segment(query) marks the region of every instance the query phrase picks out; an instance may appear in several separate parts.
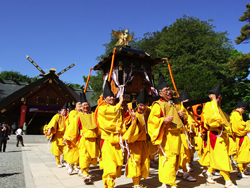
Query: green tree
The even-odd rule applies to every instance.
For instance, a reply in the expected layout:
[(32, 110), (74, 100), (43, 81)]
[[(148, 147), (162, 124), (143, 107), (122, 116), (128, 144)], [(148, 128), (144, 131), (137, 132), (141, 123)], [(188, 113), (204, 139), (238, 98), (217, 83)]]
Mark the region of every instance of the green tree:
[[(234, 51), (231, 42), (227, 36), (227, 32), (215, 32), (213, 24), (208, 23), (214, 20), (205, 21), (201, 21), (197, 18), (184, 16), (184, 17), (176, 20), (173, 24), (168, 27), (163, 28), (160, 42), (156, 48), (156, 53), (161, 57), (167, 57), (171, 66), (176, 85), (180, 93), (184, 89), (188, 90), (191, 100), (204, 97), (206, 92), (214, 87), (219, 83), (223, 83), (223, 94), (235, 82), (235, 78), (231, 73), (231, 69), (225, 65), (227, 64)], [(167, 82), (171, 86), (171, 81), (168, 70), (167, 63), (164, 63), (157, 66), (155, 70), (155, 78), (157, 81), (159, 72), (165, 75)], [(229, 98), (223, 100), (228, 102)]]
[(246, 7), (247, 9), (244, 13), (243, 11), (244, 15), (239, 18), (239, 21), (243, 22), (247, 22), (247, 24), (246, 24), (242, 27), (241, 28), (240, 34), (235, 41), (236, 44), (239, 44), (243, 42), (246, 43), (248, 43), (250, 38), (250, 4), (247, 4)]
[[(191, 100), (194, 99), (201, 98), (208, 95), (206, 92), (214, 87), (219, 83), (222, 83), (223, 103), (223, 109), (228, 111), (230, 113), (233, 108), (235, 108), (237, 100), (244, 100), (249, 96), (250, 86), (248, 79), (249, 72), (248, 55), (245, 55), (239, 52), (232, 47), (232, 43), (227, 36), (227, 32), (218, 32), (214, 31), (214, 26), (210, 23), (214, 20), (201, 21), (197, 18), (184, 16), (184, 17), (176, 20), (172, 25), (164, 27), (161, 31), (145, 33), (141, 39), (134, 41), (132, 47), (138, 49), (144, 50), (152, 56), (157, 57), (167, 57), (171, 66), (174, 78), (179, 92), (181, 93), (183, 89), (187, 89)], [(93, 100), (97, 100), (102, 92), (103, 74), (99, 72), (96, 76), (92, 76), (89, 83), (93, 89), (95, 93)], [(165, 77), (168, 84), (171, 85), (171, 81), (167, 63), (165, 62), (155, 67), (155, 76), (156, 88), (157, 86), (159, 72), (166, 76)], [(112, 52), (115, 43), (118, 40), (111, 35), (110, 43), (105, 44), (106, 49), (103, 55), (98, 57), (100, 60)], [(243, 66), (239, 58), (244, 58), (245, 65)], [(83, 77), (86, 83), (87, 77)]]
[[(103, 72), (99, 71), (98, 72), (97, 70), (96, 75), (92, 75), (90, 78), (88, 85), (89, 86), (93, 89), (94, 93), (91, 99), (94, 101), (97, 101), (98, 100), (100, 95), (101, 95), (103, 91), (102, 87), (103, 83)], [(89, 76), (83, 76), (84, 82), (86, 83), (87, 81), (87, 77)]]
[[(250, 99), (250, 83), (248, 78), (249, 74), (250, 63), (250, 53), (248, 54), (242, 54), (242, 52), (238, 52), (237, 50), (234, 50), (233, 54), (231, 55), (230, 60), (227, 64), (231, 71), (231, 75), (234, 79), (233, 81), (227, 89), (226, 94), (226, 98), (228, 98), (229, 99), (227, 103), (224, 103), (224, 106), (229, 109), (230, 108), (231, 110), (236, 107), (237, 100), (238, 101), (249, 101)], [(245, 113), (245, 118), (247, 118), (247, 116)]]
[(76, 88), (80, 88), (81, 86), (82, 85), (72, 83), (64, 82), (65, 84), (71, 87)]
[(148, 32), (144, 34), (142, 39), (138, 41), (137, 42), (135, 46), (139, 49), (144, 51), (148, 53), (150, 56), (157, 57), (159, 56), (157, 52), (157, 48), (156, 48), (159, 43), (160, 43), (162, 34), (166, 31), (166, 26), (165, 29), (164, 27), (160, 33), (160, 31), (154, 32)]
[[(246, 54), (242, 54), (241, 52), (238, 52), (238, 55), (230, 60), (227, 64), (228, 67), (232, 68), (233, 73), (237, 73), (236, 74), (240, 73), (245, 72), (245, 76), (248, 76), (249, 72), (248, 70), (250, 67), (250, 53)], [(242, 75), (241, 73), (240, 75)]]
[[(39, 78), (37, 77), (30, 77), (26, 75), (21, 74), (20, 72), (14, 71), (2, 71), (0, 74), (0, 78), (4, 80), (10, 80), (8, 81), (16, 80), (20, 82), (33, 82), (37, 80)], [(75, 84), (64, 82), (66, 85), (70, 85), (72, 87), (79, 88), (82, 86), (78, 84)]]
[(32, 82), (36, 81), (38, 77), (30, 77), (26, 75), (22, 75), (20, 72), (14, 71), (2, 71), (0, 74), (0, 78), (4, 80), (8, 80), (10, 81), (15, 79), (15, 80), (23, 82)]

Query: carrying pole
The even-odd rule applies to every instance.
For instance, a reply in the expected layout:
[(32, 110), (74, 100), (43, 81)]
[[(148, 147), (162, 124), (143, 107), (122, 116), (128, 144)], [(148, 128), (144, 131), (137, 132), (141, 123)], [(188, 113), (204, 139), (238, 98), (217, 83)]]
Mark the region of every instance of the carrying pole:
[(84, 89), (84, 93), (86, 93), (87, 87), (90, 79), (91, 71), (93, 68), (91, 66), (89, 73), (86, 83), (86, 85)]
[(109, 83), (111, 81), (111, 77), (113, 69), (115, 56), (115, 52), (116, 48), (114, 48), (113, 51), (112, 59), (111, 64), (109, 75), (108, 79)]
[(170, 75), (172, 82), (173, 85), (175, 90), (177, 92), (178, 98), (179, 96), (179, 92), (178, 94), (177, 88), (175, 84), (175, 82), (172, 74), (171, 67), (169, 63), (168, 58), (166, 58), (167, 64), (168, 62), (168, 67)]

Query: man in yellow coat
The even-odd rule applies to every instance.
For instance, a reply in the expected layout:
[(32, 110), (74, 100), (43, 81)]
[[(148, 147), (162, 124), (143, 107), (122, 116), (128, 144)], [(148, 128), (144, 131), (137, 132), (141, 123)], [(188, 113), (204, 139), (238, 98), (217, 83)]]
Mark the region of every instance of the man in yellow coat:
[(211, 101), (206, 103), (203, 108), (204, 123), (204, 127), (208, 130), (207, 137), (207, 146), (209, 151), (208, 155), (209, 159), (209, 168), (207, 171), (207, 176), (208, 174), (207, 181), (209, 183), (214, 184), (215, 182), (212, 177), (212, 172), (216, 169), (220, 170), (220, 173), (223, 177), (225, 181), (225, 188), (234, 188), (238, 187), (234, 185), (230, 179), (229, 172), (233, 170), (231, 164), (229, 156), (229, 145), (228, 147), (229, 140), (228, 136), (227, 129), (231, 126), (229, 121), (226, 117), (224, 113), (221, 109), (220, 106), (222, 98), (221, 95), (221, 85), (219, 84), (213, 89), (208, 92), (210, 93), (209, 97)]
[(103, 175), (102, 177), (105, 188), (113, 188), (115, 184), (115, 179), (121, 176), (121, 170), (123, 163), (123, 152), (121, 148), (120, 141), (122, 140), (121, 136), (122, 127), (121, 129), (122, 117), (122, 111), (123, 95), (119, 96), (119, 103), (115, 104), (115, 98), (113, 93), (111, 90), (110, 82), (106, 81), (103, 94), (104, 101), (101, 102), (98, 106), (95, 113), (97, 114), (97, 122), (99, 127), (101, 131), (101, 158), (99, 164), (101, 169), (103, 169)]
[(124, 134), (122, 138), (125, 142), (126, 148), (128, 152), (128, 160), (126, 166), (126, 177), (133, 179), (134, 188), (143, 188), (143, 185), (140, 185), (140, 179), (142, 178), (146, 179), (148, 177), (150, 164), (149, 158), (149, 154), (146, 140), (147, 128), (147, 121), (150, 111), (148, 107), (149, 102), (147, 96), (147, 91), (144, 87), (138, 96), (136, 103), (137, 107), (135, 112), (130, 108), (130, 116), (126, 117), (126, 121), (123, 122), (129, 127)]
[[(67, 129), (67, 125), (69, 125), (69, 115), (72, 109), (73, 111), (74, 108), (70, 102), (69, 105), (67, 112), (67, 115), (64, 120), (65, 120), (65, 133)], [(66, 148), (66, 151), (64, 153), (64, 161), (62, 162), (64, 162), (63, 166), (64, 166), (68, 169), (69, 168), (69, 164), (67, 162), (67, 158), (68, 152)], [(67, 140), (63, 139), (64, 144), (66, 145), (66, 141)]]
[(64, 103), (66, 104), (61, 108), (60, 114), (58, 113), (55, 115), (53, 117), (47, 126), (48, 130), (47, 131), (47, 136), (53, 135), (51, 142), (51, 153), (55, 156), (58, 169), (59, 168), (63, 167), (62, 166), (60, 159), (60, 155), (62, 155), (63, 154), (65, 149), (65, 145), (63, 142), (63, 137), (65, 129), (65, 123), (64, 119), (67, 114), (68, 103)]
[(76, 106), (75, 109), (71, 109), (71, 110), (66, 118), (67, 118), (65, 122), (66, 126), (66, 130), (63, 138), (64, 138), (65, 141), (64, 141), (67, 145), (67, 156), (66, 160), (68, 164), (68, 174), (71, 175), (74, 169), (77, 171), (79, 171), (78, 167), (79, 163), (79, 159), (78, 142), (78, 138), (76, 134), (75, 133), (74, 122), (75, 116), (76, 118), (78, 114), (82, 112), (82, 93), (80, 93), (80, 95), (76, 102)]
[(249, 102), (244, 102), (238, 101), (237, 104), (237, 108), (232, 112), (230, 117), (230, 121), (232, 124), (234, 135), (236, 136), (237, 158), (238, 169), (239, 171), (238, 176), (242, 178), (247, 178), (246, 174), (247, 175), (250, 175), (250, 174), (247, 170), (247, 166), (250, 162), (250, 141), (248, 135), (249, 137), (250, 125), (250, 121), (245, 122), (243, 119), (242, 114), (245, 113), (247, 106), (248, 108)]
[(180, 152), (181, 144), (180, 132), (183, 126), (181, 118), (183, 118), (184, 114), (181, 110), (181, 102), (175, 99), (172, 99), (172, 91), (165, 81), (163, 75), (160, 75), (158, 85), (159, 94), (161, 97), (161, 99), (153, 103), (152, 107), (151, 112), (148, 119), (148, 132), (150, 137), (153, 144), (158, 146), (160, 150), (159, 155), (159, 180), (164, 188), (168, 187), (177, 188), (176, 179), (176, 173), (179, 167), (179, 156)]
[[(180, 166), (181, 166), (183, 170), (183, 174), (182, 178), (185, 180), (192, 182), (194, 182), (197, 180), (189, 174), (189, 172), (191, 169), (189, 166), (193, 153), (194, 146), (191, 143), (190, 135), (193, 130), (193, 126), (195, 125), (195, 121), (192, 116), (191, 112), (190, 112), (183, 106), (182, 110), (186, 116), (187, 118), (185, 122), (184, 120), (184, 125), (182, 130), (181, 131), (181, 137), (182, 145), (181, 143)], [(184, 90), (178, 99), (179, 100), (182, 102), (188, 102), (189, 100), (188, 94), (186, 89), (184, 89)]]
[(75, 131), (78, 136), (79, 144), (78, 143), (79, 153), (79, 160), (80, 170), (81, 170), (83, 174), (82, 175), (85, 184), (87, 184), (91, 183), (91, 179), (88, 172), (89, 172), (90, 164), (97, 166), (97, 158), (99, 157), (98, 136), (98, 129), (94, 121), (94, 113), (90, 111), (90, 106), (88, 102), (84, 93), (83, 94), (82, 109), (82, 113), (79, 113), (77, 117), (75, 118), (74, 122), (76, 131)]

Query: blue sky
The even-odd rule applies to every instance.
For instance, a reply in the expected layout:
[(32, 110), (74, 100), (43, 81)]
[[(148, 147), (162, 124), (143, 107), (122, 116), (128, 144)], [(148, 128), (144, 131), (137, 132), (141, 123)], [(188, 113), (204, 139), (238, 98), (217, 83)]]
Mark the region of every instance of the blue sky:
[(102, 44), (109, 43), (111, 30), (116, 30), (120, 27), (134, 32), (137, 37), (143, 37), (144, 33), (149, 32), (160, 31), (163, 27), (173, 23), (184, 15), (196, 17), (206, 22), (209, 18), (214, 20), (213, 25), (216, 26), (215, 30), (229, 33), (228, 37), (232, 40), (235, 48), (244, 53), (250, 53), (250, 44), (245, 44), (235, 45), (234, 40), (240, 33), (240, 29), (245, 23), (238, 21), (239, 17), (243, 15), (243, 11), (247, 11), (245, 5), (250, 2), (247, 0), (211, 0), (207, 1), (203, 0), (132, 0), (123, 1), (107, 0), (0, 0), (0, 71), (17, 71), (25, 75), (32, 77), (36, 76), (40, 73), (26, 58), (27, 54), (47, 73), (51, 68), (55, 68), (57, 73), (76, 61), (76, 66), (71, 69), (60, 76), (61, 80), (70, 83), (84, 84), (82, 77), (83, 75), (87, 76), (90, 68), (97, 64), (96, 57), (104, 53), (105, 49)]

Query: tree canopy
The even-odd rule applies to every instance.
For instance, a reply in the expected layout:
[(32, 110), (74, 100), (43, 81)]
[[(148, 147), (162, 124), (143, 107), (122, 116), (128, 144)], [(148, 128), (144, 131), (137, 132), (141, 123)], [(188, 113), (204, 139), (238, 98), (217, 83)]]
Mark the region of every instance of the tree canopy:
[[(98, 71), (96, 75), (92, 75), (89, 81), (88, 85), (93, 89), (94, 93), (91, 99), (94, 101), (97, 101), (98, 100), (100, 95), (102, 94), (103, 90), (102, 86), (103, 84), (103, 72)], [(84, 82), (86, 83), (87, 81), (87, 77), (89, 76), (83, 76)]]
[[(227, 37), (227, 32), (216, 32), (213, 30), (214, 26), (206, 21), (201, 21), (197, 18), (189, 17), (184, 16), (184, 17), (176, 20), (176, 22), (169, 26), (164, 28), (162, 34), (160, 43), (156, 47), (157, 54), (161, 57), (168, 57), (177, 86), (181, 90), (186, 89), (190, 92), (191, 99), (200, 98), (204, 96), (204, 92), (214, 87), (226, 77), (229, 76), (229, 70), (224, 66), (228, 61), (233, 48)], [(157, 66), (155, 72), (160, 72), (165, 75), (168, 83), (171, 83), (166, 62)]]
[[(22, 82), (29, 82), (31, 83), (37, 80), (38, 79), (40, 78), (38, 77), (30, 77), (26, 75), (21, 74), (20, 72), (14, 71), (3, 71), (0, 73), (0, 77), (1, 79), (10, 81), (14, 80)], [(82, 87), (78, 84), (75, 84), (64, 82), (66, 85), (70, 85), (72, 87), (79, 88)]]
[(27, 82), (32, 82), (36, 81), (38, 77), (30, 77), (26, 75), (22, 75), (20, 72), (14, 71), (2, 71), (0, 74), (0, 78), (4, 80), (8, 80), (10, 81), (15, 79), (16, 81)]
[(239, 19), (239, 21), (244, 22), (248, 22), (242, 27), (241, 28), (240, 33), (241, 33), (237, 38), (235, 41), (236, 44), (244, 43), (248, 43), (250, 39), (250, 4), (247, 4), (246, 6), (247, 10), (244, 12), (242, 13), (244, 13)]

